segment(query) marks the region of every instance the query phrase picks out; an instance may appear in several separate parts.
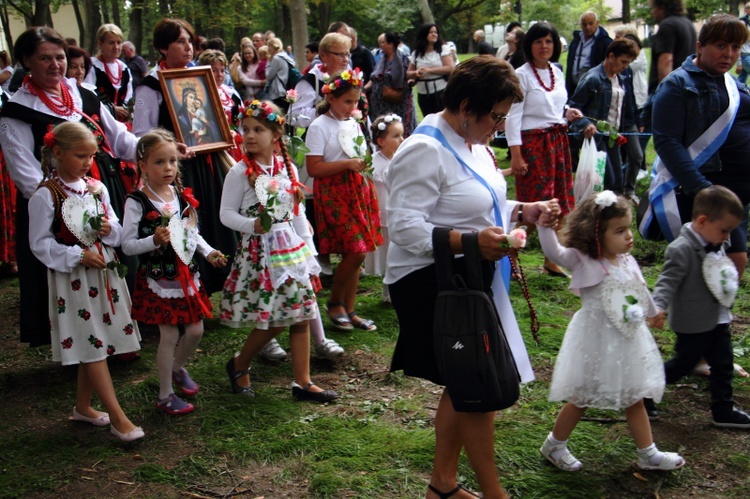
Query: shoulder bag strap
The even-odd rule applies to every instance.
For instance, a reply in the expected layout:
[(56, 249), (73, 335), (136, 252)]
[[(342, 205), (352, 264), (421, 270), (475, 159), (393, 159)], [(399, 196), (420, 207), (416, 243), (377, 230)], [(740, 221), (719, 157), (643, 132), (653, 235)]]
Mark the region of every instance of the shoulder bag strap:
[(450, 251), (449, 240), (449, 234), (452, 229), (435, 227), (432, 233), (433, 251), (438, 288), (439, 291), (443, 291), (456, 289), (452, 282), (454, 274), (453, 263), (454, 257)]
[(466, 233), (462, 234), (462, 247), (464, 255), (465, 275), (468, 288), (478, 291), (484, 291), (484, 286), (481, 267), (480, 263), (482, 259), (479, 248), (478, 239), (478, 233), (475, 232), (471, 233)]

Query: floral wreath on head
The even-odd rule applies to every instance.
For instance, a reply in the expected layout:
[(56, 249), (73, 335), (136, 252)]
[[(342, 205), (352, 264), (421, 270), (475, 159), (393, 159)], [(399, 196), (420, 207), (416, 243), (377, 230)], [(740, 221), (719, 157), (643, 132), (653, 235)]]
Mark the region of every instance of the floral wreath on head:
[(53, 130), (50, 130), (44, 135), (43, 140), (43, 145), (50, 149), (52, 149), (54, 146), (56, 142), (56, 138)]
[(285, 118), (275, 111), (265, 102), (256, 99), (251, 101), (249, 100), (245, 101), (245, 107), (240, 107), (237, 120), (239, 124), (244, 118), (262, 118), (270, 122), (274, 122), (282, 126), (285, 124)]
[(386, 129), (389, 124), (395, 121), (401, 123), (403, 119), (399, 115), (395, 114), (388, 114), (383, 117), (383, 121), (377, 124), (378, 130), (383, 131)]
[(357, 87), (361, 87), (363, 84), (363, 73), (358, 67), (351, 70), (345, 70), (334, 80), (326, 79), (326, 83), (322, 88), (322, 94), (328, 94), (338, 89), (345, 88), (346, 86)]

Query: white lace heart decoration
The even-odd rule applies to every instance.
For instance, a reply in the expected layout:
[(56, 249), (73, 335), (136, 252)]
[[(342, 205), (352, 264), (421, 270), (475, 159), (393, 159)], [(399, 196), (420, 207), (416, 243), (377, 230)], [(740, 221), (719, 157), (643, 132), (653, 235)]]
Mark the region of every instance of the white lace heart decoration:
[(362, 145), (358, 145), (356, 141), (357, 137), (361, 136), (359, 126), (355, 120), (346, 120), (341, 123), (341, 127), (338, 134), (338, 141), (340, 146), (346, 155), (350, 158), (362, 158), (366, 153), (366, 147), (363, 139)]
[(725, 255), (715, 252), (709, 252), (703, 260), (702, 269), (702, 273), (707, 286), (714, 297), (723, 305), (729, 308), (733, 305), (737, 293), (739, 280), (736, 268), (732, 261)]
[(606, 316), (611, 322), (625, 337), (630, 338), (634, 337), (638, 330), (644, 322), (646, 311), (648, 307), (648, 295), (645, 286), (641, 283), (633, 280), (621, 281), (616, 277), (609, 275), (603, 282), (601, 286), (602, 306)]
[[(91, 246), (96, 242), (98, 235), (89, 223), (90, 219), (96, 216), (96, 201), (93, 196), (88, 195), (82, 198), (70, 196), (65, 199), (62, 206), (62, 213), (63, 221), (72, 234), (82, 243), (87, 247)], [(103, 206), (99, 202), (99, 213), (104, 214)]]
[[(276, 220), (283, 220), (291, 214), (294, 208), (294, 196), (288, 192), (292, 184), (286, 176), (279, 174), (272, 176), (262, 174), (256, 179), (255, 188), (256, 194), (260, 202), (268, 211), (271, 216)], [(267, 205), (269, 197), (268, 186), (274, 180), (278, 183), (278, 187), (275, 205), (269, 208)]]
[(177, 215), (173, 215), (169, 222), (168, 227), (170, 238), (170, 242), (177, 256), (185, 265), (189, 265), (192, 259), (196, 249), (198, 241), (198, 229), (197, 224), (193, 216), (181, 218)]

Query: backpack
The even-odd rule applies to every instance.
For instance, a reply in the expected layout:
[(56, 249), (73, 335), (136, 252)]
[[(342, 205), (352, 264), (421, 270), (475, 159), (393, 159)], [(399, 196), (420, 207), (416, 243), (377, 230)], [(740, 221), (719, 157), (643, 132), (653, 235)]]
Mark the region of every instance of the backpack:
[(449, 229), (435, 228), (432, 235), (439, 292), (436, 299), (434, 313), (434, 347), (438, 368), (451, 400), (454, 410), (458, 412), (488, 412), (507, 408), (516, 402), (520, 394), (520, 377), (493, 301), (484, 291), (477, 233), (462, 234), (465, 270), (462, 275), (454, 271), (454, 258), (448, 246)]
[(284, 58), (284, 60), (288, 66), (288, 77), (286, 82), (284, 86), (286, 90), (294, 89), (299, 81), (302, 80), (303, 76), (299, 70), (297, 69), (295, 65), (291, 63), (288, 59)]

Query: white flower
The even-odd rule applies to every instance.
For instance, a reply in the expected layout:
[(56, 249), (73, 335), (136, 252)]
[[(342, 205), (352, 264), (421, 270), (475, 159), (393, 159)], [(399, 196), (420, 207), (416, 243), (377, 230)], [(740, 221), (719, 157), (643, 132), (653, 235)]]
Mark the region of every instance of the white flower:
[(377, 125), (378, 130), (383, 131), (387, 128), (387, 126), (386, 122), (382, 122)]
[(86, 185), (89, 192), (94, 196), (98, 196), (102, 193), (103, 189), (103, 184), (97, 180), (92, 178), (87, 180)]
[(525, 247), (527, 238), (527, 234), (524, 227), (519, 227), (514, 229), (509, 233), (507, 237), (507, 241), (513, 249), (520, 249)]
[(595, 203), (603, 208), (611, 206), (616, 203), (617, 199), (617, 195), (609, 190), (605, 190), (596, 195)]
[(722, 289), (725, 295), (733, 295), (737, 292), (738, 288), (738, 283), (734, 280), (728, 280), (722, 284)]
[(162, 211), (162, 216), (166, 218), (172, 218), (173, 214), (171, 208), (167, 205), (165, 205)]
[(386, 123), (390, 123), (393, 121), (401, 122), (403, 120), (402, 119), (399, 115), (395, 114), (389, 114), (384, 117), (384, 122)]
[(645, 316), (644, 317), (644, 312), (641, 306), (636, 304), (637, 305), (632, 305), (626, 308), (624, 316), (625, 322), (639, 322), (643, 320)]
[(358, 121), (363, 119), (363, 116), (361, 111), (357, 109), (357, 110), (354, 111), (351, 116), (356, 120), (358, 120)]

